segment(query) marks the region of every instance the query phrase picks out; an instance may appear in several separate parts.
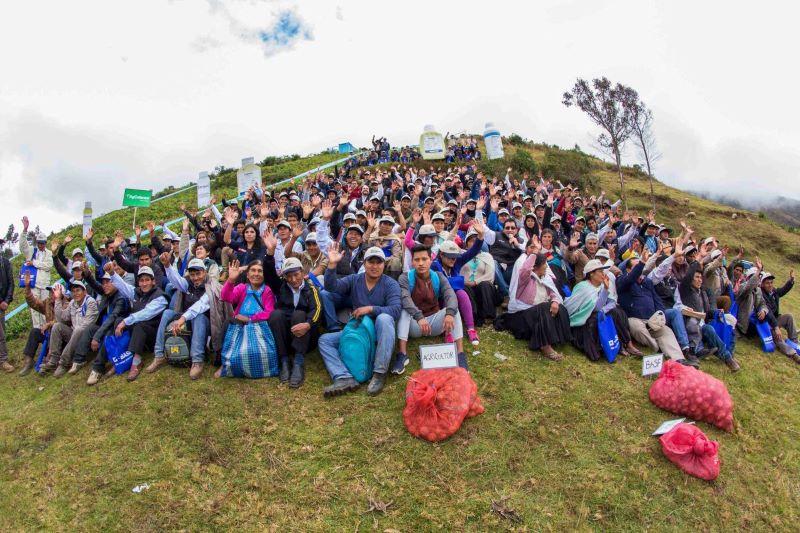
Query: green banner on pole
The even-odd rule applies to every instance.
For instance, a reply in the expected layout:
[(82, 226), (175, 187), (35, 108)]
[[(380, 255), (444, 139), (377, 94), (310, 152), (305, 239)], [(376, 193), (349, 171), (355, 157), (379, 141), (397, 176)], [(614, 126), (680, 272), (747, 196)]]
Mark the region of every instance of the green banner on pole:
[(125, 189), (123, 201), (123, 206), (144, 207), (150, 207), (152, 196), (152, 190)]

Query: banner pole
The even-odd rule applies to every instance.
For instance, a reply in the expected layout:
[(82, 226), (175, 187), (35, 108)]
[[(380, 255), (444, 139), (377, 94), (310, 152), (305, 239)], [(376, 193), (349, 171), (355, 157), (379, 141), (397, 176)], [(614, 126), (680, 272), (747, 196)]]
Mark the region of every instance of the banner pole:
[(136, 221), (137, 211), (138, 207), (134, 207), (133, 226), (133, 230), (135, 234), (136, 223)]

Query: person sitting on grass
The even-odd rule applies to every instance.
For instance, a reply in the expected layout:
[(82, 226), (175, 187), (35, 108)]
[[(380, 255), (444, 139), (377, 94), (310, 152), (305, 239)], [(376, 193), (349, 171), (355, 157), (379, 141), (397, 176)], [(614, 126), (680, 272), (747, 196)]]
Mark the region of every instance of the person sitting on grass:
[(503, 315), (503, 324), (515, 338), (527, 340), (529, 348), (533, 351), (541, 351), (545, 358), (559, 362), (564, 356), (556, 351), (553, 346), (570, 342), (572, 338), (569, 315), (563, 304), (563, 300), (554, 282), (554, 277), (548, 274), (547, 254), (539, 253), (538, 237), (533, 236), (530, 241), (531, 252), (516, 273), (518, 277), (516, 287), (515, 312), (509, 312)]
[(209, 277), (204, 261), (198, 258), (191, 259), (186, 268), (186, 277), (180, 275), (172, 263), (170, 254), (162, 253), (159, 258), (165, 270), (168, 281), (177, 289), (173, 301), (173, 307), (164, 311), (159, 325), (154, 350), (154, 360), (144, 371), (151, 374), (167, 363), (165, 352), (166, 330), (177, 336), (188, 322), (191, 327), (191, 344), (190, 349), (191, 365), (189, 373), (190, 379), (196, 380), (201, 377), (205, 358), (206, 344), (210, 334), (212, 341), (212, 347), (216, 352), (220, 352), (224, 326), (231, 313), (225, 312), (226, 306), (220, 299), (221, 285)]
[[(364, 272), (351, 274), (339, 279), (337, 272), (337, 264), (346, 256), (337, 244), (332, 243), (328, 250), (329, 263), (325, 275), (325, 289), (330, 293), (350, 302), (353, 308), (352, 314), (354, 318), (368, 316), (374, 319), (377, 343), (373, 374), (367, 388), (367, 394), (378, 395), (384, 387), (391, 359), (396, 336), (395, 325), (401, 314), (401, 299), (400, 288), (397, 281), (384, 274), (386, 258), (382, 250), (376, 247), (368, 248), (364, 254)], [(330, 397), (356, 390), (360, 386), (341, 360), (340, 351), (339, 339), (342, 333), (338, 331), (322, 335), (319, 340), (319, 350), (333, 383), (323, 390), (324, 397)]]
[(68, 372), (73, 375), (79, 370), (83, 363), (76, 363), (77, 367), (72, 365), (72, 360), (78, 344), (86, 329), (94, 325), (99, 315), (96, 300), (87, 294), (86, 287), (82, 281), (73, 281), (68, 285), (72, 295), (71, 301), (66, 297), (60, 289), (54, 292), (55, 301), (54, 310), (57, 321), (51, 331), (49, 348), (48, 363), (40, 369), (42, 376), (54, 370), (54, 377), (59, 378)]
[[(782, 328), (786, 330), (788, 339), (796, 345), (798, 341), (797, 332), (794, 322), (793, 315), (789, 313), (780, 314), (780, 298), (784, 296), (793, 288), (794, 280), (794, 272), (792, 268), (789, 274), (789, 278), (785, 284), (779, 288), (774, 287), (775, 276), (769, 272), (764, 272), (761, 277), (761, 289), (764, 301), (768, 310), (767, 314), (771, 324), (776, 324), (774, 329), (778, 334), (775, 340), (779, 340), (788, 345), (783, 339), (781, 329)], [(787, 350), (785, 353), (797, 363), (800, 363), (800, 355), (796, 352), (789, 354)]]
[[(45, 299), (39, 299), (31, 286), (31, 276), (27, 272), (24, 277), (24, 288), (25, 300), (31, 311), (41, 314), (44, 318), (44, 323), (39, 327), (33, 326), (29, 332), (25, 347), (23, 349), (24, 363), (19, 375), (24, 376), (30, 373), (33, 369), (35, 365), (35, 360), (40, 346), (45, 342), (46, 334), (52, 327), (56, 321), (54, 310), (55, 299), (53, 293), (53, 287), (48, 287), (46, 292), (47, 296)], [(3, 368), (4, 371), (10, 371)]]
[(127, 350), (134, 354), (133, 361), (127, 377), (127, 381), (133, 381), (137, 379), (141, 371), (143, 354), (153, 349), (162, 312), (167, 308), (168, 302), (161, 288), (156, 285), (156, 277), (153, 270), (150, 266), (143, 266), (139, 268), (136, 279), (137, 287), (133, 288), (124, 281), (115, 270), (116, 264), (112, 262), (104, 264), (104, 269), (112, 278), (112, 283), (122, 295), (130, 301), (131, 311), (130, 315), (118, 323), (115, 329), (115, 336), (121, 336), (125, 329), (131, 329), (131, 337)]
[(468, 369), (466, 356), (463, 352), (463, 331), (458, 306), (459, 302), (445, 274), (431, 271), (431, 250), (427, 247), (419, 245), (412, 248), (412, 269), (399, 279), (403, 309), (398, 324), (398, 349), (392, 369), (393, 374), (402, 374), (409, 361), (407, 354), (407, 345), (409, 336), (414, 337), (447, 335), (451, 336), (458, 353), (458, 363), (461, 368)]
[[(112, 278), (108, 273), (104, 272), (100, 282), (102, 295), (98, 301), (98, 308), (100, 316), (97, 327), (93, 332), (90, 343), (90, 349), (97, 354), (87, 381), (87, 385), (92, 386), (98, 383), (101, 378), (106, 375), (107, 355), (104, 342), (106, 337), (113, 334), (120, 321), (128, 315), (130, 308), (129, 302), (113, 285)], [(111, 373), (115, 372), (112, 365)]]
[[(304, 279), (304, 269), (300, 260), (295, 257), (285, 258), (281, 273), (283, 280), (278, 276), (274, 266), (274, 239), (266, 238), (267, 252), (265, 259), (265, 282), (276, 296), (275, 307), (269, 317), (268, 322), (274, 338), (279, 358), (280, 372), (279, 376), (281, 383), (288, 383), (290, 388), (299, 388), (304, 381), (304, 357), (312, 350), (317, 339), (322, 307), (318, 291), (314, 284)], [(293, 353), (293, 358), (290, 371), (290, 353)]]
[[(694, 340), (693, 353), (698, 354), (715, 353), (728, 367), (733, 372), (740, 371), (740, 366), (709, 322), (713, 319), (716, 306), (711, 304), (708, 293), (703, 289), (704, 275), (704, 269), (697, 260), (690, 265), (687, 274), (680, 283), (679, 288), (681, 303), (693, 311), (704, 315), (704, 319), (700, 319), (690, 316), (685, 316), (686, 327), (690, 341)], [(701, 347), (705, 345), (706, 351), (701, 353)]]

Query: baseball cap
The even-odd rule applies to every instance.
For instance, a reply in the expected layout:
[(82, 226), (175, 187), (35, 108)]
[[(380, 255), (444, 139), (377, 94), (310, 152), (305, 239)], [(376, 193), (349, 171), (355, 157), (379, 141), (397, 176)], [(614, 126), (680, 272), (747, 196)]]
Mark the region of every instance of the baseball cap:
[(745, 276), (749, 278), (750, 277), (756, 274), (757, 274), (758, 270), (756, 267), (751, 267), (745, 272)]
[(75, 287), (79, 287), (85, 290), (86, 290), (86, 286), (85, 285), (82, 281), (78, 280), (73, 280), (70, 284), (70, 289), (71, 289)]
[(311, 220), (307, 225), (308, 227), (319, 224), (322, 218), (314, 216)]
[(311, 232), (306, 235), (305, 242), (307, 243), (312, 242), (316, 243), (317, 241), (317, 236), (316, 232)]
[(498, 216), (503, 214), (508, 215), (510, 215), (509, 211), (505, 208), (503, 208), (498, 211)]
[(347, 229), (348, 232), (352, 230), (358, 231), (359, 233), (363, 235), (364, 233), (364, 229), (358, 224), (351, 224)]
[(79, 254), (83, 256), (83, 252), (80, 248), (76, 248), (72, 250), (71, 257), (74, 257)]
[(394, 219), (390, 216), (384, 216), (380, 218), (378, 222), (381, 223), (388, 223), (394, 225), (395, 223)]
[(722, 255), (722, 251), (718, 249), (715, 249), (711, 252), (710, 257), (712, 260), (716, 259)]
[(595, 257), (601, 257), (606, 259), (610, 259), (610, 255), (608, 250), (604, 248), (599, 248), (595, 254)]
[(561, 216), (557, 214), (553, 214), (550, 221), (552, 223), (556, 221), (560, 222), (562, 219), (562, 217)]
[(293, 272), (302, 270), (302, 264), (300, 260), (293, 257), (291, 257), (284, 260), (282, 269), (282, 273), (285, 274)]
[(433, 235), (433, 236), (437, 235), (437, 233), (434, 227), (430, 224), (425, 224), (420, 227), (419, 234), (421, 236), (429, 236)]
[(112, 280), (112, 276), (106, 272), (104, 272), (103, 277), (102, 275), (101, 280)]
[(154, 272), (152, 268), (148, 266), (141, 266), (138, 271), (137, 276), (148, 275), (153, 278), (155, 278)]
[(277, 223), (276, 228), (279, 227), (283, 226), (289, 229), (291, 229), (291, 224), (286, 220), (282, 220)]
[(692, 253), (697, 251), (697, 249), (694, 245), (690, 245), (686, 247), (685, 247), (683, 251), (684, 255), (688, 255)]
[(584, 267), (584, 277), (588, 277), (590, 273), (596, 270), (603, 269), (609, 269), (611, 265), (605, 265), (600, 261), (596, 259), (591, 259), (593, 260), (588, 261)]
[(385, 262), (386, 258), (382, 248), (377, 247), (370, 247), (366, 252), (364, 258), (365, 262), (371, 258), (378, 258)]
[(445, 220), (443, 214), (439, 213), (436, 214), (432, 216), (431, 221), (441, 220), (443, 221)]
[(205, 264), (202, 259), (194, 258), (189, 261), (189, 262), (187, 266), (187, 270), (205, 270)]
[(82, 269), (83, 265), (84, 264), (80, 261), (76, 261), (72, 263), (71, 270), (76, 270)]
[(762, 282), (768, 279), (775, 279), (775, 276), (772, 274), (768, 272), (762, 272), (761, 277), (761, 282)]
[(410, 201), (411, 197), (407, 194), (404, 194), (401, 198), (401, 200), (409, 199)]
[(39, 243), (43, 242), (47, 242), (47, 240), (46, 236), (42, 233), (41, 232), (36, 234), (36, 242)]
[(454, 241), (448, 240), (440, 244), (439, 253), (440, 253), (447, 257), (456, 257), (460, 255), (463, 251)]
[(514, 202), (512, 205), (512, 210), (515, 209), (524, 207), (518, 202)]
[(356, 218), (355, 214), (351, 213), (346, 213), (343, 218), (343, 221), (351, 220), (355, 221), (356, 219)]
[(715, 240), (714, 237), (710, 236), (708, 237), (702, 241), (703, 242), (701, 243), (706, 245), (711, 243)]

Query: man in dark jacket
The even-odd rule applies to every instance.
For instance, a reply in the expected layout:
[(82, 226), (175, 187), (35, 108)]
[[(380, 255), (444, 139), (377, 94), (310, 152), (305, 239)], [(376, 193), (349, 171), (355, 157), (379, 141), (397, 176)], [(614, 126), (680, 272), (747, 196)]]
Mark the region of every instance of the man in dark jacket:
[[(276, 297), (275, 307), (268, 320), (270, 328), (273, 334), (280, 359), (280, 379), (282, 383), (288, 383), (291, 388), (299, 388), (304, 380), (304, 356), (312, 350), (316, 341), (322, 308), (319, 294), (314, 284), (304, 279), (302, 264), (299, 259), (291, 257), (284, 260), (282, 272), (283, 280), (279, 278), (274, 267), (274, 257), (268, 247), (264, 268), (264, 280)], [(291, 375), (289, 361), (290, 348), (294, 354)]]
[(773, 330), (774, 340), (783, 353), (787, 355), (800, 364), (800, 356), (784, 342), (782, 333), (780, 328), (785, 329), (789, 340), (796, 344), (798, 340), (797, 335), (797, 331), (794, 322), (793, 315), (788, 313), (780, 314), (780, 298), (784, 296), (793, 288), (794, 280), (794, 271), (790, 270), (788, 281), (781, 287), (777, 289), (774, 285), (775, 276), (768, 272), (764, 272), (761, 276), (761, 289), (764, 301), (767, 308), (767, 314), (766, 318)]
[[(97, 326), (91, 335), (89, 349), (98, 353), (87, 381), (87, 385), (93, 386), (106, 374), (107, 356), (104, 343), (106, 336), (114, 334), (114, 328), (127, 316), (130, 307), (128, 301), (117, 289), (112, 282), (111, 275), (104, 272), (100, 285), (102, 295), (98, 300), (99, 317)], [(94, 281), (93, 278), (87, 277), (90, 282)], [(78, 352), (76, 348), (76, 361), (78, 357)], [(83, 358), (86, 355), (84, 351)]]
[[(7, 372), (13, 372), (14, 368), (8, 361), (8, 353), (5, 338), (5, 313), (13, 298), (14, 283), (14, 279), (12, 267), (8, 259), (4, 256), (0, 256), (0, 370)], [(4, 240), (0, 240), (0, 248), (4, 244)]]

